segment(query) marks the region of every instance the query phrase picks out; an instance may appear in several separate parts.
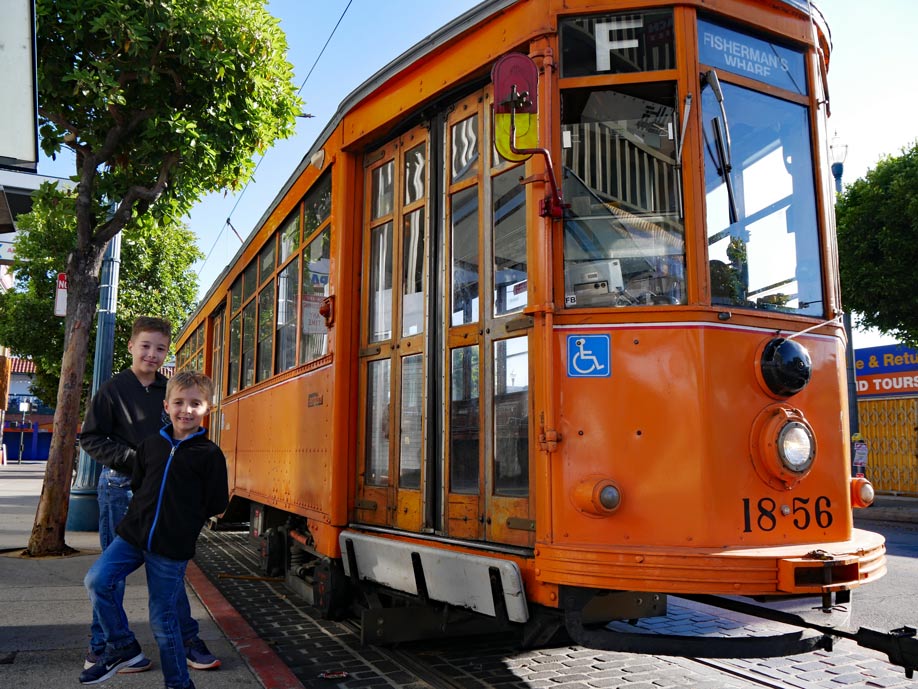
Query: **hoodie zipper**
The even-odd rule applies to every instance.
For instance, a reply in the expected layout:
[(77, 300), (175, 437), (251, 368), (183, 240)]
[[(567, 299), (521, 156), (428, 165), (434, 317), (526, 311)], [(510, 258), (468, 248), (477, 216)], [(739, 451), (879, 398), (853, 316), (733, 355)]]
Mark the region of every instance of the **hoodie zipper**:
[(190, 439), (204, 434), (207, 430), (202, 428), (187, 437), (177, 441), (169, 435), (167, 431), (168, 425), (159, 431), (160, 436), (164, 438), (170, 443), (171, 449), (163, 475), (160, 488), (153, 520), (147, 541), (147, 550), (152, 553), (152, 541), (160, 514), (168, 474), (175, 454), (180, 444)]
[(160, 513), (167, 478), (172, 461), (179, 444), (176, 444), (172, 446), (162, 480), (158, 497), (152, 525), (149, 533), (147, 545), (147, 550), (152, 553), (152, 540)]

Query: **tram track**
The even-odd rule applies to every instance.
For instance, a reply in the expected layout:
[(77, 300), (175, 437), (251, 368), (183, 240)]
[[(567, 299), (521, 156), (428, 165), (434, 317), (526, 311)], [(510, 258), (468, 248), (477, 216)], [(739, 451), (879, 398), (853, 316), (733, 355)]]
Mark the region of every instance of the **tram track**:
[[(588, 686), (601, 679), (603, 686), (616, 687), (635, 683), (643, 673), (649, 682), (662, 687), (705, 684), (723, 689), (800, 689), (815, 684), (806, 677), (817, 666), (832, 668), (837, 675), (843, 671), (845, 659), (822, 651), (792, 658), (737, 660), (682, 658), (598, 651), (574, 645), (523, 651), (511, 640), (500, 637), (478, 637), (410, 643), (393, 647), (361, 646), (359, 625), (353, 620), (336, 621), (322, 619), (316, 611), (274, 578), (261, 576), (260, 560), (244, 532), (208, 532), (199, 544), (198, 565), (264, 641), (268, 643), (308, 689), (333, 686), (342, 689), (359, 686), (372, 679), (375, 686), (446, 689), (528, 689), (549, 676), (561, 686)], [(888, 667), (882, 686), (897, 687), (902, 675), (878, 658), (870, 660), (876, 668)], [(321, 679), (322, 673), (342, 674), (338, 680)]]

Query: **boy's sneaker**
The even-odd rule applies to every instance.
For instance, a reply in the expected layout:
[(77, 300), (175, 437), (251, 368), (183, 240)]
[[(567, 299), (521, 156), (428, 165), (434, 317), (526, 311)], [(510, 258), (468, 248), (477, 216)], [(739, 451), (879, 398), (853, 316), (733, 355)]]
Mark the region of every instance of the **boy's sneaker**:
[(211, 653), (204, 642), (201, 639), (197, 638), (188, 642), (185, 645), (187, 666), (199, 670), (215, 669), (221, 665), (221, 661)]
[(84, 664), (84, 670), (87, 670), (97, 663), (101, 660), (101, 653), (97, 653), (91, 649), (87, 653), (85, 657)]
[[(117, 674), (126, 674), (146, 671), (151, 668), (152, 664), (150, 659), (145, 656), (138, 661), (130, 665), (124, 667), (119, 670)], [(101, 660), (101, 655), (90, 649), (87, 653), (84, 662), (84, 669), (88, 670)]]
[(99, 661), (81, 673), (79, 679), (81, 684), (96, 684), (106, 681), (123, 668), (130, 666), (146, 658), (136, 640), (132, 644), (125, 648), (103, 653)]
[(151, 669), (152, 663), (150, 659), (144, 655), (140, 660), (139, 660), (123, 667), (118, 670), (118, 674), (126, 674), (144, 672)]
[(171, 687), (167, 686), (166, 689), (196, 689), (195, 685), (194, 685), (193, 681), (189, 680), (189, 683), (182, 688), (175, 687)]

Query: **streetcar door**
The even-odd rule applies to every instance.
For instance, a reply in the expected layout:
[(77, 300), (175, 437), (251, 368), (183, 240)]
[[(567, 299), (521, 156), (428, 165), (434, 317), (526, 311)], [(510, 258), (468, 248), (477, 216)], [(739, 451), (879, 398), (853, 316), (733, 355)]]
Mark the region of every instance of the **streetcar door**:
[(447, 117), (445, 136), (445, 303), (445, 435), (442, 474), (445, 493), (443, 530), (452, 537), (525, 545), (534, 543), (533, 509), (530, 503), (530, 471), (529, 318), (522, 313), (527, 303), (528, 270), (526, 232), (527, 188), (519, 184), (524, 168), (502, 159), (492, 146), (490, 87), (457, 103)]
[(360, 354), (361, 406), (359, 452), (363, 462), (358, 474), (357, 518), (361, 521), (414, 531), (422, 529), (422, 487), (425, 479), (426, 405), (427, 400), (425, 339), (428, 229), (429, 159), (427, 130), (419, 126), (367, 156), (365, 163), (365, 181), (362, 350)]

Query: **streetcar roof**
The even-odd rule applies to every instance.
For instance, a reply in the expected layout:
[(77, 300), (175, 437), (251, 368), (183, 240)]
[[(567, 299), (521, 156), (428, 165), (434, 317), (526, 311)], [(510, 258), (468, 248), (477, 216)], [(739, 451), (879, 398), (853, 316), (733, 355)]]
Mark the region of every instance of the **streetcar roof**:
[[(484, 0), (413, 46), (376, 72), (341, 101), (335, 114), (330, 120), (254, 226), (232, 259), (220, 273), (199, 303), (195, 313), (206, 303), (239, 259), (254, 237), (310, 163), (311, 157), (321, 149), (346, 115), (359, 103), (374, 92), (384, 83), (404, 69), (489, 17), (498, 13), (521, 0)], [(819, 24), (826, 41), (830, 43), (830, 34), (823, 15), (811, 0), (776, 0), (812, 17)], [(187, 325), (193, 320), (193, 316), (186, 321), (179, 335), (183, 333)]]

